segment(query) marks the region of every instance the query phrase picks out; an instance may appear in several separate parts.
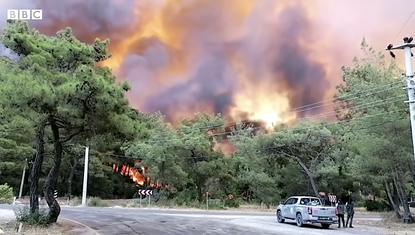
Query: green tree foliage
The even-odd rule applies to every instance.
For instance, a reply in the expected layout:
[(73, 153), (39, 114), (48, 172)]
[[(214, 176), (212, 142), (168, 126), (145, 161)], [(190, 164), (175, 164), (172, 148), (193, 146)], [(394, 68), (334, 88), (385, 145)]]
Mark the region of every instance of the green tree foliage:
[(403, 206), (405, 214), (410, 215), (407, 199), (408, 194), (405, 187), (405, 183), (408, 179), (407, 175), (413, 170), (412, 148), (410, 141), (410, 126), (407, 106), (404, 102), (407, 98), (402, 89), (405, 80), (401, 77), (402, 72), (397, 67), (395, 63), (387, 64), (383, 55), (375, 51), (363, 41), (362, 46), (364, 57), (360, 59), (355, 58), (353, 67), (343, 67), (345, 84), (338, 87), (339, 118), (352, 120), (347, 137), (347, 146), (356, 154), (350, 165), (353, 172), (364, 187), (367, 193), (381, 195), (386, 192), (385, 196), (400, 218), (399, 205)]
[[(92, 45), (82, 43), (75, 38), (69, 28), (60, 31), (53, 37), (48, 37), (35, 30), (30, 30), (26, 22), (10, 20), (1, 38), (4, 45), (21, 58), (16, 61), (4, 61), (12, 71), (4, 75), (1, 91), (4, 109), (8, 111), (14, 109), (13, 114), (21, 116), (32, 122), (36, 128), (35, 140), (36, 144), (36, 156), (33, 162), (31, 174), (31, 210), (33, 214), (38, 208), (37, 196), (38, 180), (41, 173), (41, 169), (47, 149), (44, 145), (51, 140), (54, 158), (44, 185), (44, 192), (46, 200), (50, 208), (49, 216), (51, 222), (55, 222), (59, 216), (60, 208), (53, 196), (53, 191), (56, 186), (63, 155), (63, 144), (83, 134), (87, 137), (94, 138), (98, 135), (107, 136), (108, 133), (116, 133), (121, 141), (132, 135), (133, 125), (128, 124), (131, 120), (129, 115), (130, 109), (124, 93), (130, 89), (126, 83), (116, 84), (115, 79), (108, 68), (96, 67), (96, 63), (109, 58), (107, 50), (108, 41), (101, 41), (97, 39)], [(46, 127), (50, 127), (50, 133), (47, 132)]]
[[(407, 105), (403, 102), (407, 96), (401, 89), (405, 82), (400, 76), (401, 72), (394, 63), (388, 64), (382, 54), (376, 52), (363, 41), (362, 46), (363, 57), (355, 59), (352, 66), (343, 68), (343, 83), (337, 87), (333, 114), (337, 114), (338, 121), (302, 120), (293, 126), (280, 125), (263, 133), (248, 125), (237, 125), (230, 136), (222, 115), (196, 114), (191, 118), (182, 120), (176, 127), (166, 123), (162, 114), (144, 114), (130, 107), (124, 93), (131, 89), (127, 83), (117, 83), (110, 69), (96, 65), (110, 57), (107, 48), (109, 42), (98, 40), (91, 44), (82, 43), (76, 39), (69, 28), (61, 30), (52, 38), (30, 28), (26, 22), (10, 20), (1, 37), (2, 43), (16, 55), (15, 59), (0, 56), (0, 184), (9, 183), (17, 193), (23, 168), (27, 166), (29, 184), (25, 184), (23, 192), (30, 195), (30, 208), (23, 220), (33, 223), (50, 223), (56, 221), (60, 213), (59, 205), (52, 195), (56, 188), (61, 196), (79, 196), (82, 192), (83, 175), (85, 146), (90, 147), (88, 195), (99, 198), (131, 198), (138, 189), (153, 189), (157, 200), (175, 200), (178, 204), (201, 205), (207, 197), (235, 207), (240, 200), (264, 204), (270, 208), (284, 198), (293, 195), (318, 195), (322, 192), (333, 193), (345, 200), (369, 197), (373, 199), (365, 204), (369, 209), (392, 207), (398, 217), (402, 216), (401, 205), (406, 216), (410, 215), (407, 198), (414, 189), (415, 174)], [(113, 164), (134, 166), (144, 177), (143, 185), (136, 185), (131, 179), (113, 171)], [(237, 148), (230, 157), (214, 149), (223, 142), (229, 142)], [(50, 208), (47, 215), (39, 211), (38, 196), (43, 194)]]
[(197, 199), (200, 203), (204, 198), (204, 194), (209, 191), (211, 196), (224, 198), (228, 194), (233, 193), (232, 188), (233, 179), (231, 163), (231, 159), (224, 158), (224, 154), (213, 151), (213, 148), (217, 133), (223, 125), (224, 121), (221, 116), (211, 116), (207, 114), (196, 114), (193, 119), (186, 119), (182, 121), (176, 131), (171, 125), (163, 123), (163, 117), (159, 115), (152, 116), (149, 127), (153, 130), (148, 140), (144, 142), (140, 141), (129, 147), (127, 150), (128, 155), (140, 157), (142, 160), (136, 168), (147, 167), (145, 175), (162, 185), (168, 190), (169, 197), (173, 197), (178, 192), (184, 191), (189, 193), (188, 200), (192, 200)]
[(14, 198), (13, 195), (13, 188), (11, 187), (7, 184), (2, 184), (4, 185), (0, 185), (0, 204), (7, 203), (9, 203), (7, 204), (13, 203)]

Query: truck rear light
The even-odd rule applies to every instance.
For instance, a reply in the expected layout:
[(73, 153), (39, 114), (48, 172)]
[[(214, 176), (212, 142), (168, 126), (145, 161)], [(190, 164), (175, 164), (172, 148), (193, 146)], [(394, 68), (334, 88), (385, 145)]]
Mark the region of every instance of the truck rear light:
[(312, 207), (308, 207), (308, 213), (311, 214), (312, 214)]
[(335, 214), (338, 214), (338, 209), (336, 207), (335, 212)]

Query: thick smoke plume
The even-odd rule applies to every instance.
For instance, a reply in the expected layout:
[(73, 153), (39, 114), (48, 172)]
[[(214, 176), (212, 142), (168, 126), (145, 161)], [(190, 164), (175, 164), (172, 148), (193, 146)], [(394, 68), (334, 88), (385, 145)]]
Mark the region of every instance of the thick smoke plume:
[[(129, 81), (133, 88), (129, 96), (132, 105), (142, 111), (151, 112), (161, 111), (169, 121), (176, 123), (182, 118), (191, 116), (196, 112), (222, 113), (235, 121), (248, 119), (275, 123), (318, 113), (331, 106), (325, 106), (301, 112), (290, 112), (290, 109), (331, 98), (334, 92), (334, 85), (340, 81), (340, 66), (349, 61), (358, 52), (360, 40), (365, 36), (377, 35), (380, 31), (374, 30), (373, 22), (380, 24), (379, 20), (389, 7), (385, 5), (404, 7), (405, 1), (382, 1), (383, 5), (374, 10), (379, 1), (368, 0), (364, 2), (352, 0), (342, 2), (321, 0), (311, 1), (289, 0), (104, 0), (50, 0), (20, 1), (2, 0), (0, 4), (2, 21), (7, 9), (43, 8), (43, 20), (30, 23), (42, 32), (51, 35), (61, 28), (70, 26), (81, 41), (92, 42), (96, 37), (110, 39), (113, 58), (104, 64), (114, 69), (118, 76)], [(395, 27), (399, 28), (405, 21), (402, 16), (398, 18), (389, 17), (389, 21), (396, 22)], [(381, 45), (391, 43), (384, 40)], [(386, 31), (390, 24), (381, 29)]]

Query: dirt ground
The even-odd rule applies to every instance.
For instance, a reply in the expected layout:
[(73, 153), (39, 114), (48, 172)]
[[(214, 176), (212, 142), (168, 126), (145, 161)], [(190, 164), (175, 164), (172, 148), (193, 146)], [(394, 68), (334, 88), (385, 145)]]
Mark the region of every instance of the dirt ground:
[(363, 221), (359, 221), (359, 224), (368, 226), (375, 227), (385, 228), (387, 231), (387, 235), (415, 235), (415, 223), (413, 224), (405, 224), (398, 220), (394, 217), (393, 213), (384, 213), (383, 216), (383, 220), (379, 221), (369, 221), (371, 220)]
[(22, 235), (89, 235), (91, 234), (88, 229), (81, 225), (68, 220), (61, 219), (56, 223), (46, 228), (23, 225), (20, 234), (18, 232), (19, 224), (14, 219), (14, 215), (13, 211), (7, 210), (0, 210), (0, 234), (13, 235), (17, 234)]
[[(23, 226), (20, 235), (72, 235), (76, 235), (80, 234), (79, 227), (78, 229), (77, 225), (67, 221), (62, 221), (64, 222), (59, 222), (50, 226), (46, 228), (35, 227), (27, 226)], [(0, 221), (0, 228), (3, 230), (4, 234), (15, 235), (13, 234), (19, 235), (18, 230), (19, 224), (13, 221), (6, 222), (3, 220), (4, 221)], [(83, 228), (81, 228), (82, 232)]]

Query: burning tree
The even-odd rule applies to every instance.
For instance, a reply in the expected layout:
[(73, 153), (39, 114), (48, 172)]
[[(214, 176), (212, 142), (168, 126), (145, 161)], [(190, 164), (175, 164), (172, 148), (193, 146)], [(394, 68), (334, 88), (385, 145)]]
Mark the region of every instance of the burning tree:
[(162, 115), (153, 117), (152, 126), (152, 133), (148, 141), (142, 142), (137, 142), (127, 149), (127, 153), (132, 156), (139, 156), (142, 160), (139, 165), (148, 167), (146, 174), (155, 182), (159, 182), (167, 192), (169, 196), (174, 195), (179, 197), (178, 192), (182, 193), (181, 196), (187, 200), (197, 200), (200, 202), (204, 200), (203, 194), (209, 190), (217, 192), (218, 197), (226, 198), (228, 194), (232, 193), (233, 178), (229, 172), (233, 169), (229, 165), (231, 159), (224, 157), (223, 153), (214, 151), (214, 137), (211, 132), (222, 128), (224, 121), (220, 115), (214, 116), (206, 114), (197, 114), (191, 119), (184, 119), (176, 130), (170, 124), (164, 124)]

